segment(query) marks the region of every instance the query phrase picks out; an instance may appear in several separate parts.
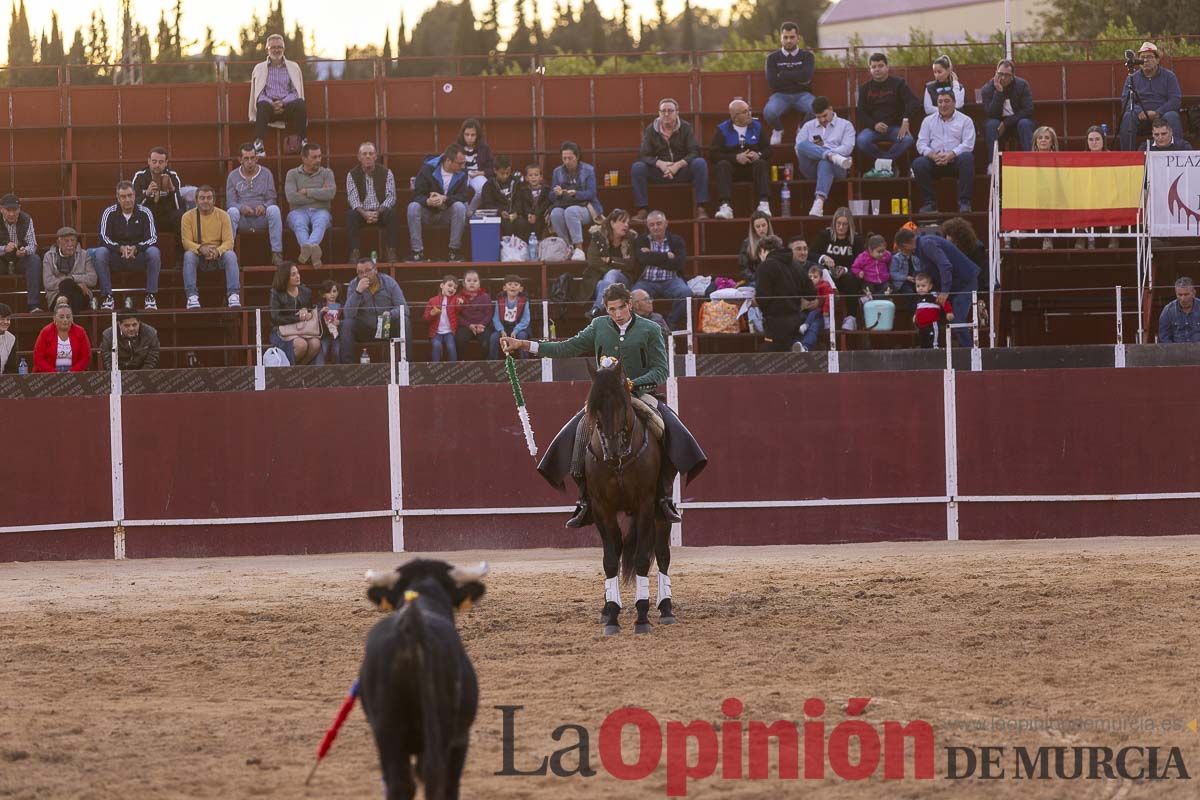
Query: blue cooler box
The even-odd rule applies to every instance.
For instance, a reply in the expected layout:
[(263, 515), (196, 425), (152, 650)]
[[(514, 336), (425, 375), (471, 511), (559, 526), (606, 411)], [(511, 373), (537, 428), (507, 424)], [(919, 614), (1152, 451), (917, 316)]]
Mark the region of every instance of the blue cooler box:
[(499, 216), (493, 217), (479, 217), (470, 219), (471, 257), (472, 262), (500, 262), (500, 236), (501, 222)]
[(873, 299), (863, 304), (864, 320), (864, 330), (891, 331), (893, 327), (896, 307), (893, 301), (884, 299)]

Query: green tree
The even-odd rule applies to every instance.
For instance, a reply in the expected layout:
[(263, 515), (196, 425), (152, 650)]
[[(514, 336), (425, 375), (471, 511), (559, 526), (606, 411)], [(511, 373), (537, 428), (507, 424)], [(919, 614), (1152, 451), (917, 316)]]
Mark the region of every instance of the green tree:
[(24, 0), (21, 0), (19, 7), (14, 3), (12, 7), (8, 45), (8, 69), (6, 73), (9, 85), (29, 85), (36, 81), (36, 70), (20, 68), (31, 67), (35, 62), (35, 53), (36, 43), (30, 32)]
[(770, 35), (777, 43), (779, 25), (784, 21), (792, 21), (797, 24), (802, 41), (807, 47), (817, 47), (819, 42), (817, 21), (829, 4), (828, 0), (814, 0), (810, 3), (799, 0), (738, 0), (733, 8), (732, 27), (743, 37), (754, 40)]

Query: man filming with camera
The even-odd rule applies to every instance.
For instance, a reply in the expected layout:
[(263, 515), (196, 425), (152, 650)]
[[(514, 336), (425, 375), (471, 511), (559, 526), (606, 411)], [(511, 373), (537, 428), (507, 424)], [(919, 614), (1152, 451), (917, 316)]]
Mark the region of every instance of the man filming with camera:
[(1149, 134), (1155, 120), (1161, 119), (1169, 125), (1177, 142), (1184, 139), (1180, 115), (1181, 101), (1181, 90), (1179, 81), (1173, 72), (1160, 67), (1160, 52), (1152, 42), (1144, 42), (1136, 55), (1126, 49), (1126, 66), (1131, 70), (1122, 93), (1123, 114), (1120, 125), (1119, 137), (1121, 149), (1127, 151), (1137, 150), (1137, 137)]

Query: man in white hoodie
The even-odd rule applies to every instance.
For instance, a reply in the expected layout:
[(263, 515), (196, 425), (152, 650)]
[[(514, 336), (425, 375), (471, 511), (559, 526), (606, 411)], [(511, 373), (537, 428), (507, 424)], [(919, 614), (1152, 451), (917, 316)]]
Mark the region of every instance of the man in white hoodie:
[(828, 98), (820, 96), (813, 100), (812, 111), (815, 116), (802, 125), (798, 133), (795, 147), (800, 173), (810, 180), (815, 178), (817, 182), (813, 204), (809, 212), (809, 216), (824, 216), (824, 202), (828, 198), (834, 179), (845, 179), (852, 164), (851, 156), (855, 145), (855, 132), (851, 123), (836, 114)]

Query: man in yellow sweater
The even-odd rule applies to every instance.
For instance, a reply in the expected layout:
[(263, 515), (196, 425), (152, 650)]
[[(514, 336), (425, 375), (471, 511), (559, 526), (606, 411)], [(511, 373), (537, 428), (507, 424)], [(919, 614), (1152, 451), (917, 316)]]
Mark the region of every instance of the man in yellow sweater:
[(205, 185), (198, 188), (196, 194), (197, 208), (184, 213), (181, 224), (183, 246), (184, 250), (183, 269), (187, 310), (199, 309), (200, 305), (197, 285), (197, 270), (210, 271), (221, 267), (225, 270), (227, 303), (230, 308), (240, 307), (240, 274), (234, 246), (234, 239), (230, 217), (226, 211), (215, 207), (215, 192), (211, 186)]

